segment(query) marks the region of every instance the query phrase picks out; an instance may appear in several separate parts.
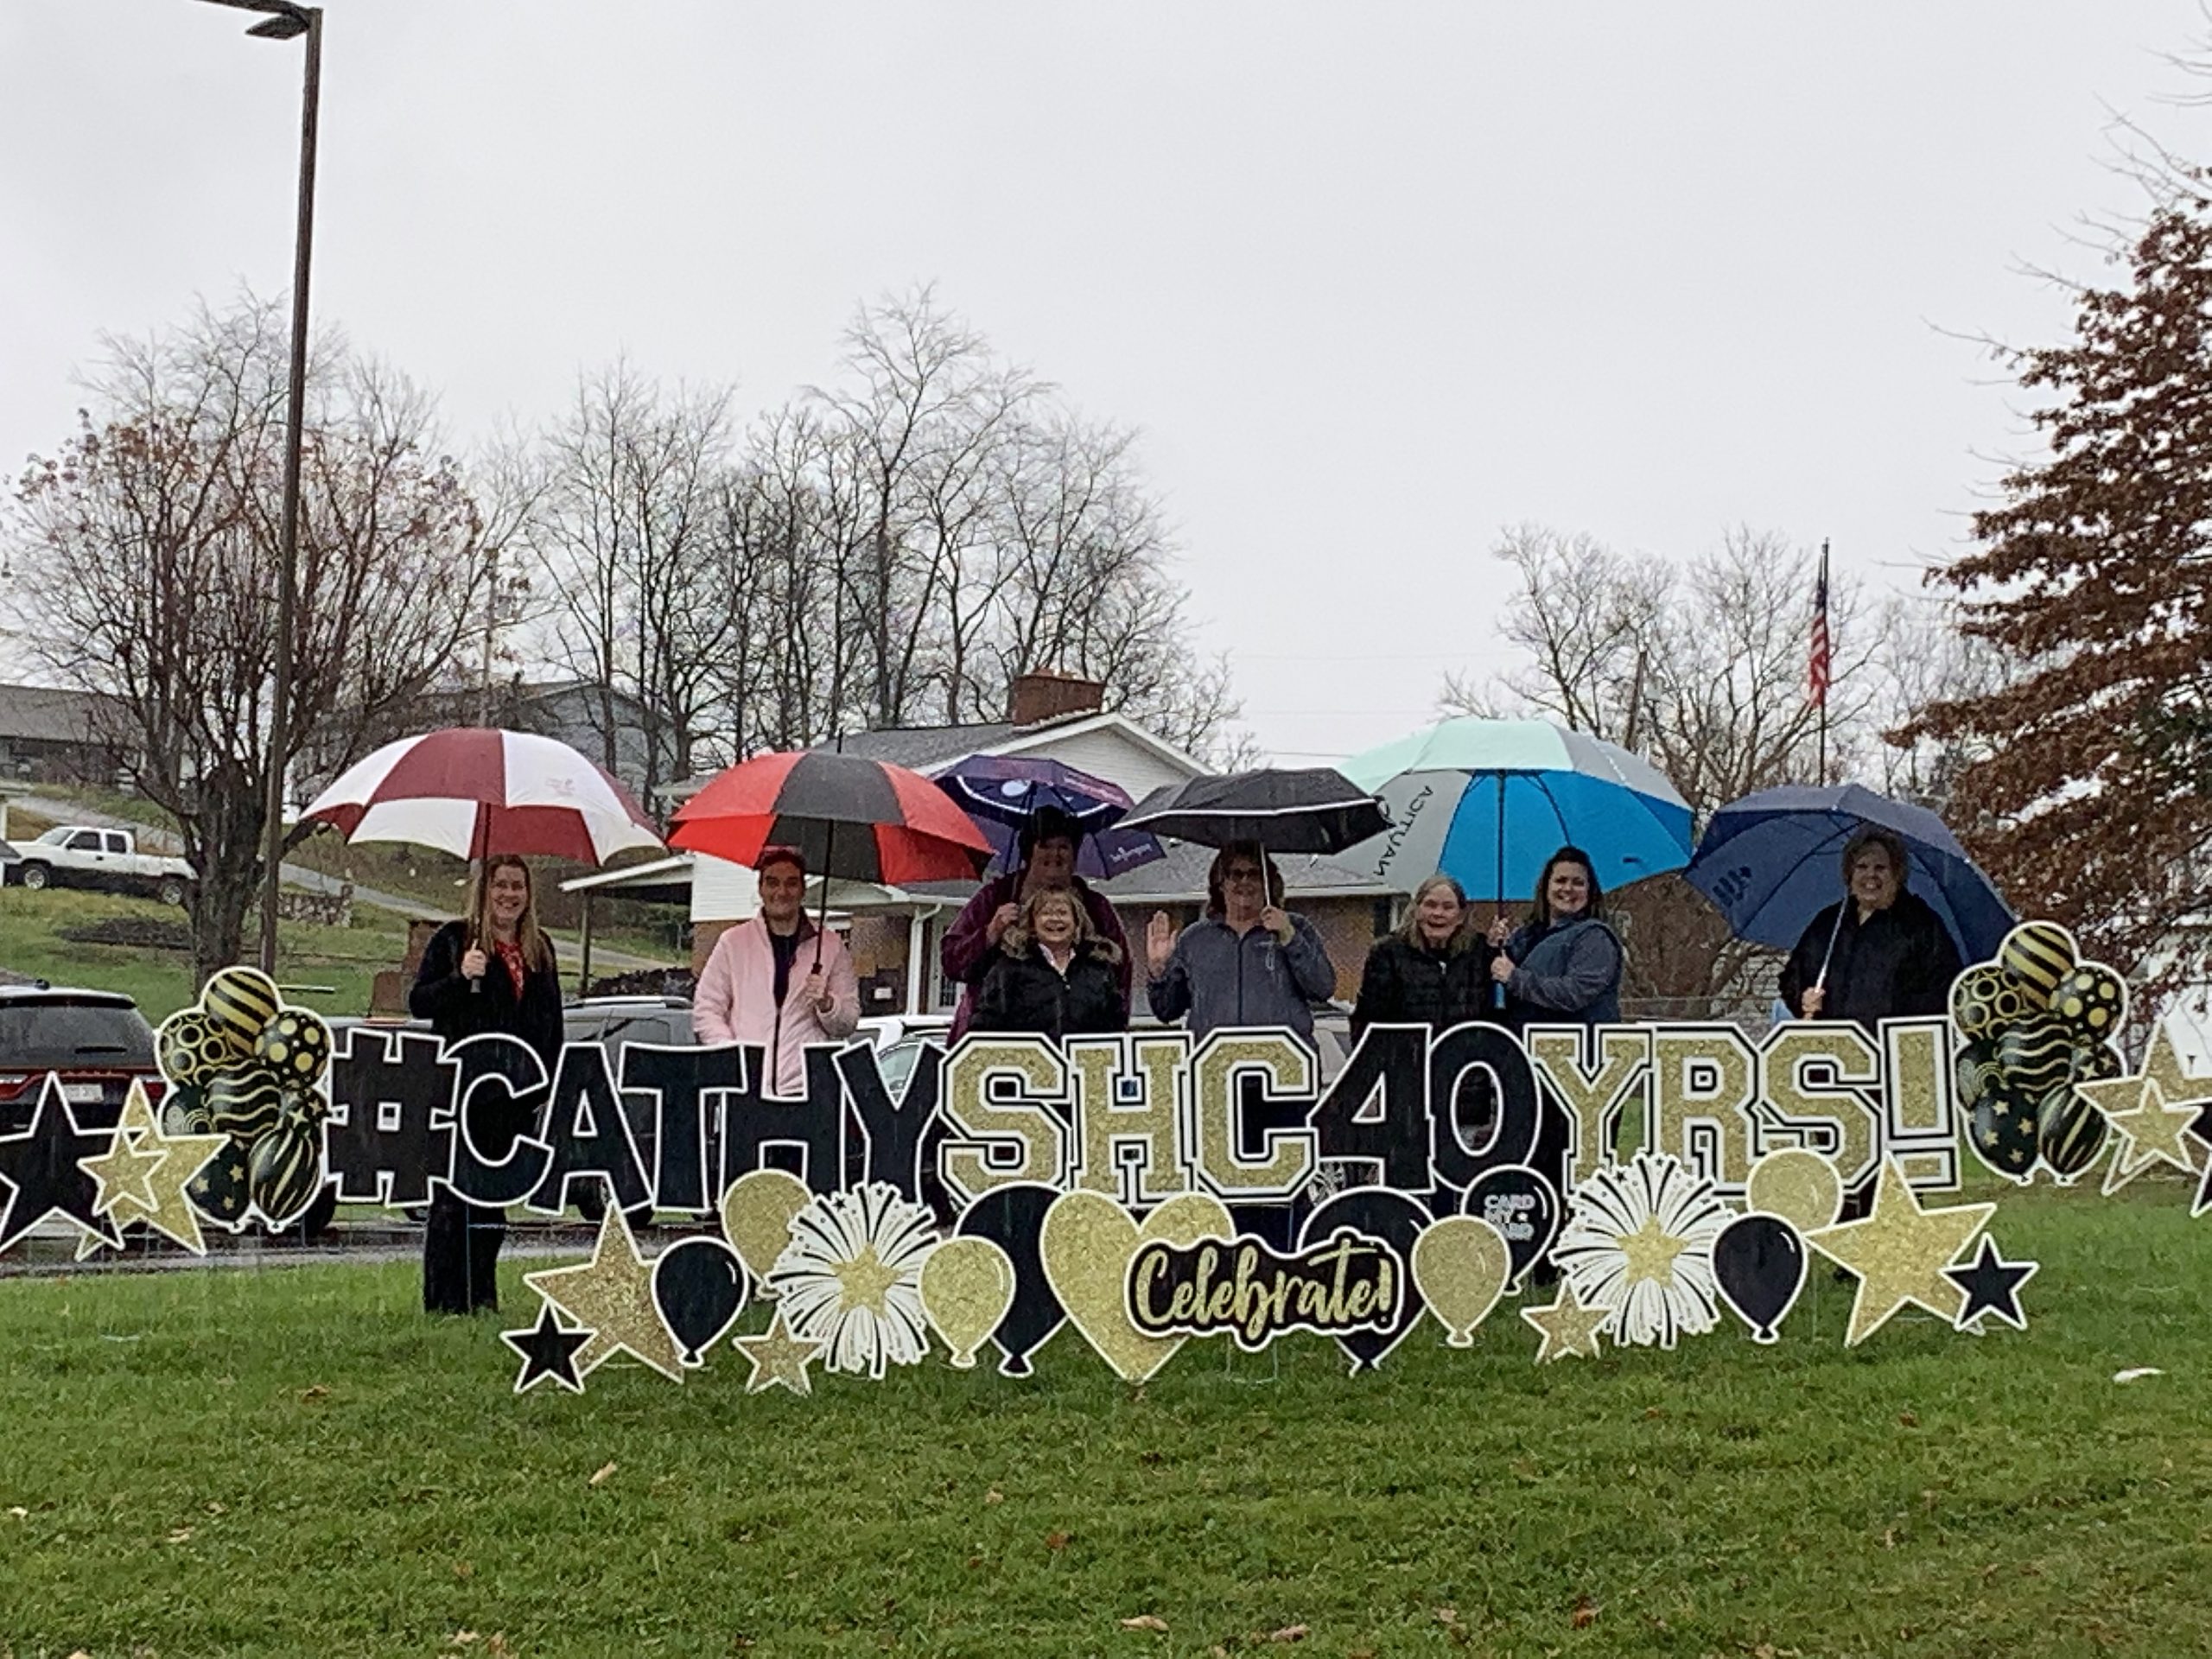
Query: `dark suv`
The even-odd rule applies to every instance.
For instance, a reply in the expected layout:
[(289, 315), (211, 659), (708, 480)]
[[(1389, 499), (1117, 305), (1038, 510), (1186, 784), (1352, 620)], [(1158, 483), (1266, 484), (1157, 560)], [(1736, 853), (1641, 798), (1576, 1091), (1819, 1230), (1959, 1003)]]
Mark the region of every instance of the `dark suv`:
[(143, 1079), (157, 1097), (160, 1091), (151, 1029), (130, 996), (118, 993), (54, 987), (41, 983), (0, 987), (0, 1134), (18, 1133), (29, 1128), (47, 1072), (57, 1072), (80, 1127), (107, 1128), (117, 1122), (131, 1082)]

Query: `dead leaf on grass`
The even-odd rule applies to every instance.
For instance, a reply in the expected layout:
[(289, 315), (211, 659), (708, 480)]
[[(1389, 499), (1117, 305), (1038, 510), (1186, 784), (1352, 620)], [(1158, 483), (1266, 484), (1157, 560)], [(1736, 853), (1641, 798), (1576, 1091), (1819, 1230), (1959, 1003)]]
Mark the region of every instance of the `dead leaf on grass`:
[(27, 1508), (18, 1505), (10, 1507), (7, 1512), (10, 1517), (21, 1521), (28, 1518), (29, 1511)]
[(473, 1577), (473, 1565), (468, 1560), (456, 1560), (453, 1565), (453, 1574), (458, 1580), (466, 1580)]
[(171, 1544), (181, 1544), (189, 1541), (194, 1535), (194, 1529), (190, 1526), (180, 1526), (168, 1534), (166, 1541)]
[(1058, 1553), (1064, 1551), (1071, 1541), (1071, 1535), (1063, 1530), (1054, 1529), (1047, 1534), (1044, 1541), (1048, 1551)]
[(1449, 1606), (1439, 1606), (1433, 1610), (1433, 1617), (1438, 1623), (1449, 1626), (1459, 1624), (1460, 1617), (1456, 1608)]
[(1120, 1619), (1120, 1627), (1125, 1630), (1166, 1633), (1169, 1628), (1165, 1620), (1154, 1614), (1147, 1613)]
[(1578, 1599), (1571, 1616), (1571, 1628), (1578, 1630), (1587, 1628), (1596, 1621), (1599, 1610), (1591, 1598), (1586, 1594)]
[(1268, 1640), (1279, 1643), (1292, 1643), (1304, 1641), (1309, 1634), (1309, 1627), (1304, 1624), (1294, 1624), (1277, 1630), (1270, 1634)]
[(1902, 1427), (1911, 1428), (1918, 1427), (1919, 1420), (1915, 1413), (1907, 1410), (1898, 1413), (1897, 1421)]
[(610, 1459), (601, 1466), (588, 1479), (588, 1484), (592, 1487), (601, 1486), (616, 1471), (618, 1463)]
[(463, 1629), (454, 1633), (448, 1639), (448, 1645), (458, 1647), (471, 1645), (478, 1640), (477, 1633), (468, 1630)]
[(205, 1512), (213, 1516), (219, 1516), (226, 1512), (226, 1506), (217, 1501), (210, 1501), (204, 1505)]
[(506, 1659), (512, 1652), (503, 1632), (495, 1632), (488, 1640), (486, 1645), (487, 1653)]
[(986, 1505), (995, 1505), (1004, 1502), (1004, 1494), (995, 1487), (987, 1491), (984, 1500)]
[(327, 1386), (318, 1384), (313, 1385), (301, 1392), (299, 1398), (304, 1403), (321, 1400), (328, 1397), (330, 1391)]
[(2114, 1373), (2112, 1381), (2116, 1383), (2125, 1384), (2146, 1377), (2162, 1376), (2165, 1374), (2161, 1369), (2155, 1367), (2140, 1366), (2124, 1369)]

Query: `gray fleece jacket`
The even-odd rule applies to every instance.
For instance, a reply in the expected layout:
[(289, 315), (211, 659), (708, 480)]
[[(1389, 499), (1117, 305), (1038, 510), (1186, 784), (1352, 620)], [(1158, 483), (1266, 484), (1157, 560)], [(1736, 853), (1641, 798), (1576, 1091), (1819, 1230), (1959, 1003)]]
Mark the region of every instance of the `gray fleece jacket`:
[(1313, 1030), (1313, 1003), (1327, 999), (1335, 988), (1335, 972), (1318, 932), (1306, 918), (1293, 913), (1293, 938), (1286, 946), (1269, 931), (1255, 925), (1241, 936), (1217, 918), (1204, 918), (1181, 931), (1166, 973), (1147, 982), (1147, 998), (1154, 1014), (1164, 1021), (1187, 1015), (1186, 1028), (1198, 1037), (1217, 1027), (1286, 1027), (1309, 1039)]

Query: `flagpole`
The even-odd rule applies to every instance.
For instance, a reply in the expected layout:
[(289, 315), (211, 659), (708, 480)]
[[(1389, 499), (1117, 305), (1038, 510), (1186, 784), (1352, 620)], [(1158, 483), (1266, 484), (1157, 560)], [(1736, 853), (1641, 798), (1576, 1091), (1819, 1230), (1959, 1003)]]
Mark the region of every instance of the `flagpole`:
[(1827, 777), (1828, 724), (1827, 676), (1830, 646), (1827, 628), (1827, 613), (1830, 571), (1828, 539), (1823, 538), (1817, 593), (1819, 640), (1821, 658), (1818, 700), (1817, 753), (1817, 785), (1825, 787)]

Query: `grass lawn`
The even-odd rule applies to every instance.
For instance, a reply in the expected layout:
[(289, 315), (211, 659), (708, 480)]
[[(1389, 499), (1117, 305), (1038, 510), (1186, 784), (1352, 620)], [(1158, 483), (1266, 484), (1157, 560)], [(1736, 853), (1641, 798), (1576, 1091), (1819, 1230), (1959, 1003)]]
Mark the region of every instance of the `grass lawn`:
[[(803, 1654), (1198, 1655), (1281, 1651), (1294, 1628), (1312, 1654), (2180, 1654), (2212, 1650), (2211, 1220), (2191, 1224), (2180, 1186), (2143, 1183), (2118, 1199), (2042, 1192), (2004, 1200), (1994, 1230), (2008, 1253), (2044, 1262), (2023, 1294), (2031, 1330), (1973, 1338), (1910, 1317), (1848, 1353), (1840, 1344), (1850, 1293), (1821, 1271), (1776, 1348), (1728, 1332), (1684, 1346), (1534, 1369), (1535, 1337), (1504, 1304), (1462, 1353), (1425, 1324), (1378, 1374), (1350, 1380), (1333, 1346), (1300, 1338), (1270, 1359), (1194, 1345), (1140, 1392), (1116, 1382), (1070, 1332), (1052, 1340), (1027, 1384), (931, 1362), (880, 1383), (820, 1376), (812, 1399), (743, 1393), (743, 1364), (719, 1351), (688, 1386), (608, 1367), (582, 1396), (509, 1395), (515, 1363), (488, 1323), (427, 1323), (410, 1267), (344, 1267), (1, 1282), (0, 1654)], [(2116, 1386), (2114, 1371), (2139, 1364), (2169, 1373)], [(509, 1274), (511, 1323), (532, 1300)]]
[[(124, 992), (132, 996), (150, 1022), (192, 1001), (196, 995), (188, 952), (75, 942), (59, 936), (63, 928), (120, 917), (184, 924), (184, 912), (143, 898), (54, 887), (40, 892), (0, 887), (0, 966), (58, 983)], [(352, 925), (341, 928), (289, 922), (279, 924), (278, 980), (286, 985), (327, 987), (327, 991), (292, 990), (290, 999), (327, 1014), (366, 1014), (375, 973), (398, 967), (405, 951), (406, 927), (401, 918), (370, 906), (356, 906)]]

